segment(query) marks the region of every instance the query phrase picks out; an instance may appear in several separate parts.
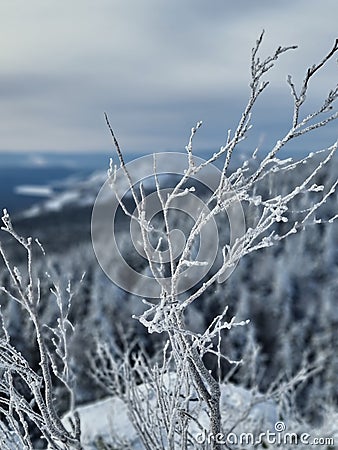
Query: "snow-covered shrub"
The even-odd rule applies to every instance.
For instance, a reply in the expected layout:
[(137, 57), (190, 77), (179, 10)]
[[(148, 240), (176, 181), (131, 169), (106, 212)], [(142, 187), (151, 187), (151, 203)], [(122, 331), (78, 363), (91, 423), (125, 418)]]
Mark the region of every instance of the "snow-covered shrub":
[[(308, 69), (299, 91), (289, 75), (288, 80), (294, 103), (293, 115), (290, 127), (267, 153), (258, 159), (258, 149), (234, 171), (230, 172), (230, 164), (240, 142), (247, 137), (251, 126), (251, 113), (257, 100), (268, 85), (265, 76), (282, 54), (296, 47), (279, 47), (272, 56), (262, 60), (259, 55), (263, 33), (252, 50), (250, 96), (234, 134), (229, 131), (225, 145), (203, 162), (193, 154), (193, 140), (202, 123), (198, 122), (192, 130), (186, 149), (185, 168), (177, 172), (178, 180), (171, 189), (161, 186), (161, 175), (172, 172), (170, 162), (174, 158), (181, 160), (179, 155), (168, 156), (154, 155), (151, 165), (154, 191), (149, 195), (136, 164), (126, 164), (121, 149), (106, 115), (106, 119), (118, 157), (120, 168), (112, 162), (108, 172), (109, 178), (100, 193), (93, 212), (92, 233), (95, 252), (106, 274), (116, 281), (111, 269), (117, 265), (126, 269), (117, 279), (125, 289), (144, 297), (145, 311), (136, 318), (152, 333), (165, 333), (168, 337), (166, 351), (160, 371), (153, 379), (153, 390), (158, 402), (154, 410), (160, 415), (158, 424), (146, 421), (147, 413), (142, 407), (144, 400), (127, 397), (134, 424), (139, 431), (145, 447), (187, 448), (192, 425), (197, 419), (196, 413), (190, 410), (190, 396), (195, 396), (197, 402), (206, 408), (209, 420), (208, 433), (215, 437), (223, 431), (220, 407), (221, 360), (225, 359), (231, 364), (238, 365), (239, 361), (233, 361), (220, 350), (223, 331), (248, 324), (247, 320), (236, 321), (235, 316), (229, 318), (225, 300), (220, 314), (214, 314), (206, 328), (197, 334), (187, 326), (187, 316), (192, 304), (217, 283), (221, 283), (228, 279), (237, 263), (245, 256), (262, 249), (272, 247), (302, 230), (311, 223), (333, 222), (337, 217), (336, 212), (322, 220), (315, 217), (320, 208), (335, 191), (338, 181), (334, 179), (325, 185), (319, 184), (318, 179), (336, 152), (337, 142), (331, 146), (311, 153), (299, 160), (280, 156), (282, 149), (293, 140), (322, 127), (338, 117), (337, 113), (331, 113), (332, 106), (338, 95), (338, 86), (331, 90), (319, 108), (304, 114), (309, 85), (312, 78), (338, 50), (338, 40), (323, 60)], [(131, 221), (131, 238), (136, 250), (146, 261), (148, 270), (141, 277), (138, 270), (128, 272), (129, 266), (120, 257), (111, 228), (111, 216), (108, 207), (109, 188), (113, 188), (118, 206)], [(217, 219), (226, 212), (230, 222), (230, 239), (218, 247), (211, 265), (208, 250), (198, 252), (206, 240), (205, 229), (208, 236), (217, 230)], [(214, 162), (222, 160), (220, 173), (209, 176), (214, 183), (209, 196), (199, 203), (194, 194), (198, 189), (195, 183), (204, 181), (209, 177), (200, 175), (212, 169)], [(137, 379), (143, 380), (146, 361), (135, 360), (125, 389), (130, 390)], [(193, 221), (187, 234), (177, 233), (176, 224), (178, 211), (187, 212)], [(169, 375), (172, 370), (177, 374), (177, 385), (171, 394), (171, 402), (160, 377)], [(276, 295), (280, 299), (289, 293), (283, 287), (288, 285), (287, 272), (280, 268)], [(288, 176), (300, 166), (305, 166), (297, 180)], [(216, 372), (211, 372), (208, 357), (215, 359)], [(139, 289), (142, 278), (153, 288)], [(132, 209), (126, 202), (127, 189), (133, 201)], [(210, 443), (211, 448), (217, 449), (221, 446), (215, 440)], [(157, 443), (152, 442), (155, 428), (158, 433)], [(286, 325), (290, 323), (291, 314), (285, 314)], [(211, 238), (206, 246), (213, 247), (215, 240)], [(153, 219), (159, 215), (162, 219), (160, 225)], [(288, 375), (294, 373), (292, 360)], [(115, 244), (109, 248), (109, 235)], [(276, 182), (280, 178), (284, 180), (284, 185)], [(288, 348), (283, 354), (291, 354)], [(205, 266), (211, 271), (203, 272)], [(243, 227), (244, 216), (247, 226)]]
[[(1, 325), (0, 346), (0, 365), (1, 377), (0, 384), (1, 440), (2, 448), (10, 450), (17, 448), (24, 449), (33, 449), (32, 429), (38, 429), (41, 436), (49, 445), (51, 449), (59, 450), (67, 448), (81, 449), (79, 416), (75, 411), (75, 402), (73, 386), (74, 381), (68, 354), (68, 343), (69, 335), (72, 331), (72, 325), (68, 318), (69, 311), (74, 293), (69, 282), (64, 289), (50, 279), (50, 273), (44, 272), (56, 305), (57, 313), (55, 320), (44, 321), (40, 315), (41, 289), (41, 279), (36, 277), (34, 270), (34, 245), (43, 253), (40, 242), (18, 235), (13, 228), (8, 212), (4, 210), (2, 230), (8, 233), (27, 253), (27, 263), (24, 271), (19, 270), (17, 266), (12, 266), (4, 250), (0, 245), (0, 251), (12, 284), (7, 288), (2, 286), (1, 291), (11, 302), (15, 302), (28, 318), (28, 322), (31, 326), (27, 335), (36, 345), (39, 370), (34, 370), (25, 357), (24, 350), (20, 351), (14, 346), (3, 314), (0, 312)], [(60, 382), (65, 387), (68, 399), (68, 406), (72, 412), (72, 427), (69, 432), (61, 421), (61, 417), (55, 405), (55, 397), (57, 393), (57, 386)]]

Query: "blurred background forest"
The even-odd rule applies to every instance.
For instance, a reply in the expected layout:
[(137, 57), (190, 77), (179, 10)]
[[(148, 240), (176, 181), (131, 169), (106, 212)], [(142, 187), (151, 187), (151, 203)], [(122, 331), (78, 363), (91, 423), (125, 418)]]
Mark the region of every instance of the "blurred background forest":
[[(261, 250), (245, 257), (228, 280), (207, 291), (191, 308), (187, 320), (192, 331), (201, 332), (225, 306), (229, 305), (229, 316), (235, 314), (238, 320), (251, 319), (250, 325), (231, 330), (222, 341), (223, 351), (232, 359), (244, 359), (243, 365), (231, 376), (231, 380), (246, 387), (257, 385), (263, 392), (277, 379), (290, 377), (305, 363), (319, 362), (321, 371), (307, 383), (298, 394), (297, 400), (305, 415), (312, 420), (320, 420), (321, 406), (338, 403), (336, 376), (338, 369), (338, 223), (309, 225), (303, 232), (290, 237), (275, 247)], [(69, 278), (77, 290), (71, 310), (71, 319), (75, 325), (75, 332), (71, 339), (71, 353), (77, 378), (77, 400), (79, 404), (95, 400), (106, 394), (102, 387), (95, 383), (88, 368), (95, 355), (97, 338), (102, 338), (109, 346), (114, 354), (119, 354), (126, 339), (130, 342), (137, 338), (139, 348), (144, 348), (151, 357), (155, 355), (164, 336), (147, 334), (146, 329), (130, 316), (144, 310), (140, 299), (119, 289), (107, 278), (95, 258), (90, 237), (90, 222), (92, 206), (98, 191), (107, 174), (100, 169), (88, 176), (90, 164), (86, 165), (84, 159), (72, 167), (65, 168), (58, 159), (39, 171), (47, 175), (55, 169), (55, 175), (43, 186), (58, 186), (47, 198), (33, 199), (30, 205), (20, 210), (20, 201), (3, 205), (15, 211), (12, 217), (13, 223), (19, 235), (38, 237), (46, 251), (49, 270), (65, 289)], [(31, 337), (32, 325), (19, 305), (1, 295), (2, 309), (9, 322), (9, 329), (14, 344), (34, 367), (38, 362)], [(37, 252), (34, 266), (42, 281), (41, 288), (43, 301), (40, 306), (43, 320), (47, 324), (53, 322), (56, 312), (48, 281), (44, 275), (46, 271), (46, 259)], [(12, 262), (19, 267), (26, 264), (25, 256), (12, 239), (1, 231), (1, 241)], [(121, 249), (133, 266), (133, 251), (128, 228), (120, 227), (117, 240)], [(321, 174), (317, 182), (329, 185), (336, 175), (338, 167), (336, 158)], [(280, 177), (275, 189), (279, 192), (296, 182), (302, 166), (289, 173), (288, 178)], [(328, 219), (337, 211), (337, 196), (331, 196), (321, 209), (321, 217)], [(0, 285), (8, 286), (10, 282), (8, 274), (1, 262)], [(145, 273), (148, 264), (137, 261), (137, 270)], [(36, 173), (37, 168), (22, 167), (27, 176)], [(60, 174), (60, 167), (69, 172), (64, 179), (65, 173)], [(182, 229), (187, 225), (178, 216)], [(33, 179), (30, 187), (25, 192), (33, 192)], [(224, 376), (231, 368), (224, 365)], [(84, 272), (84, 280), (79, 282)], [(63, 409), (68, 405), (58, 405)]]

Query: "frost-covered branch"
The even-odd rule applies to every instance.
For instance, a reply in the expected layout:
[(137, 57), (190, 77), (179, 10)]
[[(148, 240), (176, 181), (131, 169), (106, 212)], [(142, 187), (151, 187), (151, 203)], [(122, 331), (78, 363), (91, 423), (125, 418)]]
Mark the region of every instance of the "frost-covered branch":
[[(40, 321), (39, 306), (41, 300), (40, 281), (34, 274), (33, 264), (34, 260), (32, 238), (24, 238), (18, 235), (12, 225), (8, 212), (5, 209), (2, 219), (4, 225), (1, 229), (9, 234), (26, 250), (27, 258), (26, 273), (21, 273), (17, 267), (11, 265), (3, 248), (0, 245), (0, 252), (12, 282), (12, 286), (1, 288), (2, 293), (11, 301), (16, 301), (26, 312), (34, 328), (40, 362), (41, 374), (37, 374), (31, 367), (23, 355), (16, 350), (12, 343), (2, 314), (1, 319), (4, 338), (0, 339), (0, 368), (3, 375), (0, 387), (0, 400), (1, 410), (6, 421), (4, 426), (16, 434), (18, 441), (26, 448), (33, 449), (29, 432), (29, 422), (34, 423), (51, 448), (56, 450), (75, 449), (81, 450), (80, 435), (80, 424), (74, 408), (74, 397), (67, 345), (69, 332), (72, 328), (68, 315), (72, 297), (72, 293), (69, 284), (67, 291), (69, 295), (66, 307), (64, 307), (64, 300), (59, 286), (53, 282), (52, 292), (55, 296), (59, 314), (56, 327), (48, 327), (52, 334), (52, 342), (54, 349), (50, 349), (47, 343), (48, 339), (44, 330), (44, 324)], [(55, 386), (52, 380), (54, 374), (68, 390), (70, 397), (70, 405), (74, 419), (73, 423), (74, 427), (72, 432), (68, 431), (63, 424), (54, 404)], [(17, 386), (20, 379), (28, 389), (28, 394), (22, 392)], [(37, 242), (38, 246), (41, 250), (41, 244)]]
[[(163, 221), (163, 231), (154, 248), (150, 245), (153, 226), (147, 216), (147, 196), (141, 181), (138, 194), (135, 187), (137, 180), (133, 180), (124, 161), (121, 149), (106, 115), (105, 116), (119, 160), (136, 207), (136, 216), (132, 216), (117, 193), (117, 197), (123, 211), (139, 224), (144, 252), (149, 268), (160, 289), (160, 297), (153, 302), (143, 299), (147, 309), (137, 318), (150, 332), (167, 333), (177, 374), (182, 373), (181, 380), (191, 379), (199, 401), (207, 405), (211, 432), (215, 434), (221, 431), (219, 404), (220, 396), (219, 383), (204, 364), (203, 356), (208, 352), (218, 359), (225, 358), (236, 365), (240, 361), (233, 361), (220, 353), (221, 332), (226, 331), (237, 325), (246, 325), (246, 321), (225, 320), (226, 310), (214, 320), (204, 333), (196, 334), (187, 329), (185, 322), (185, 314), (191, 303), (202, 296), (214, 283), (225, 281), (229, 272), (245, 255), (273, 245), (302, 229), (326, 201), (328, 197), (334, 194), (338, 181), (334, 180), (331, 186), (317, 186), (316, 180), (333, 158), (337, 148), (337, 143), (295, 161), (291, 158), (284, 159), (279, 156), (282, 149), (294, 139), (324, 127), (338, 117), (336, 111), (318, 121), (318, 117), (331, 111), (338, 94), (337, 86), (331, 90), (318, 109), (311, 112), (301, 119), (304, 105), (309, 95), (309, 87), (312, 77), (321, 71), (338, 50), (337, 40), (331, 51), (317, 64), (308, 69), (299, 91), (289, 75), (288, 82), (294, 102), (293, 115), (289, 129), (259, 161), (255, 150), (251, 161), (247, 160), (239, 167), (230, 173), (232, 158), (239, 145), (249, 134), (255, 104), (270, 83), (265, 77), (283, 54), (297, 47), (278, 47), (272, 55), (262, 60), (259, 54), (263, 38), (263, 31), (252, 50), (250, 90), (248, 101), (233, 133), (229, 130), (224, 145), (203, 162), (196, 160), (193, 150), (193, 142), (202, 121), (192, 128), (186, 147), (186, 168), (171, 190), (162, 190), (158, 171), (156, 154), (153, 159), (153, 175)], [(219, 247), (220, 260), (216, 269), (199, 283), (183, 292), (178, 289), (188, 270), (199, 270), (208, 265), (209, 261), (195, 258), (194, 253), (200, 235), (208, 225), (233, 209), (240, 204), (250, 225), (232, 241)], [(199, 191), (194, 184), (195, 179), (222, 156), (224, 160), (216, 185), (208, 198), (203, 198), (203, 205), (195, 216), (178, 258), (174, 253), (175, 241), (170, 211), (177, 203)], [(304, 175), (295, 186), (285, 186), (284, 192), (274, 192), (266, 187), (266, 181), (272, 184), (275, 177), (282, 176), (304, 164)], [(163, 242), (168, 246), (169, 261), (163, 260), (160, 249)], [(308, 205), (299, 207), (299, 199), (310, 198)], [(310, 169), (310, 173), (306, 173), (308, 162), (318, 161)], [(150, 435), (146, 439), (149, 448), (154, 444)], [(135, 415), (135, 425), (140, 427), (140, 418)], [(219, 449), (218, 443), (212, 443), (212, 449)], [(165, 422), (165, 427), (170, 437), (169, 424)], [(141, 362), (136, 360), (135, 365), (140, 370)], [(166, 262), (169, 275), (164, 276)], [(137, 406), (142, 401), (138, 399), (133, 401)], [(130, 395), (136, 395), (135, 391), (131, 388)], [(186, 411), (186, 418), (191, 417), (191, 413)], [(110, 171), (116, 179), (116, 171)], [(328, 221), (336, 219), (336, 213)], [(117, 191), (119, 187), (113, 184), (113, 188)]]

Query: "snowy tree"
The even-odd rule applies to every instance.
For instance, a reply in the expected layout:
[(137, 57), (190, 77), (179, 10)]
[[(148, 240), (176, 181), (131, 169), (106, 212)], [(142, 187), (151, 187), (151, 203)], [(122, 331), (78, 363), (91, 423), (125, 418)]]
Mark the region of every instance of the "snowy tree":
[[(299, 90), (290, 75), (287, 79), (294, 105), (290, 128), (262, 158), (258, 159), (258, 150), (237, 169), (230, 173), (230, 164), (237, 147), (248, 135), (251, 125), (253, 107), (269, 83), (264, 79), (281, 55), (296, 47), (279, 47), (272, 56), (261, 60), (259, 52), (263, 37), (263, 32), (252, 49), (250, 95), (247, 104), (234, 132), (229, 131), (225, 144), (206, 161), (202, 161), (193, 154), (193, 138), (203, 122), (199, 122), (192, 130), (186, 149), (186, 168), (172, 190), (162, 188), (160, 176), (164, 173), (159, 166), (160, 154), (153, 157), (152, 174), (163, 226), (153, 225), (153, 197), (149, 200), (144, 184), (135, 171), (125, 163), (122, 151), (107, 116), (106, 120), (116, 149), (120, 167), (111, 163), (108, 184), (114, 191), (121, 209), (138, 227), (139, 233), (137, 241), (143, 251), (142, 255), (147, 260), (150, 273), (158, 288), (157, 294), (149, 291), (148, 296), (156, 300), (142, 299), (147, 308), (137, 319), (152, 333), (167, 333), (168, 342), (165, 352), (169, 351), (170, 357), (165, 356), (162, 370), (166, 372), (173, 365), (178, 378), (174, 390), (170, 394), (175, 400), (165, 399), (166, 384), (159, 385), (164, 373), (154, 374), (154, 369), (148, 373), (158, 391), (158, 405), (165, 432), (165, 445), (169, 448), (186, 447), (189, 440), (189, 422), (196, 420), (190, 412), (190, 399), (195, 396), (208, 411), (210, 435), (215, 437), (222, 432), (220, 405), (220, 378), (212, 374), (205, 361), (206, 354), (214, 355), (220, 366), (220, 360), (227, 357), (219, 351), (222, 331), (248, 324), (246, 320), (237, 322), (235, 318), (226, 319), (227, 306), (202, 333), (196, 333), (187, 328), (186, 317), (192, 303), (201, 297), (208, 288), (227, 279), (238, 262), (245, 256), (261, 249), (273, 246), (304, 229), (306, 225), (322, 223), (316, 214), (334, 192), (338, 182), (336, 178), (327, 186), (317, 184), (318, 177), (333, 157), (337, 148), (337, 142), (297, 160), (280, 157), (281, 150), (289, 143), (323, 127), (338, 117), (337, 113), (331, 111), (338, 94), (338, 85), (331, 89), (319, 108), (303, 115), (311, 80), (338, 50), (338, 39), (330, 52), (319, 62), (308, 69)], [(185, 207), (196, 188), (193, 182), (202, 181), (199, 175), (223, 158), (222, 168), (215, 187), (198, 211), (179, 254), (172, 210), (179, 210)], [(196, 258), (196, 247), (201, 235), (222, 213), (226, 213), (238, 229), (228, 243), (219, 248), (221, 259), (215, 271), (208, 276), (200, 275), (200, 269), (210, 264), (209, 260)], [(104, 260), (107, 237), (102, 231), (101, 215), (97, 203), (92, 226), (94, 245), (100, 263), (106, 268)], [(146, 416), (140, 400), (132, 397), (131, 404), (135, 423), (143, 437), (146, 448), (152, 448), (153, 423), (147, 432), (139, 425), (142, 420), (137, 414)], [(285, 185), (280, 192), (275, 192), (274, 178), (287, 177), (290, 172), (315, 161), (310, 171), (303, 170), (301, 179), (294, 185)], [(134, 201), (134, 211), (127, 207), (124, 198), (123, 177)], [(133, 370), (141, 380), (144, 364), (137, 359)], [(199, 273), (193, 289), (187, 282), (194, 272)], [(307, 204), (299, 209), (298, 198), (307, 198)], [(165, 261), (161, 249), (164, 243), (169, 257)], [(325, 220), (331, 224), (338, 216), (334, 214)], [(211, 449), (221, 448), (214, 439), (211, 443)], [(247, 222), (247, 227), (243, 229), (241, 211)], [(157, 446), (164, 437), (159, 433)], [(176, 433), (181, 434), (177, 445)], [(100, 237), (104, 236), (100, 246)]]

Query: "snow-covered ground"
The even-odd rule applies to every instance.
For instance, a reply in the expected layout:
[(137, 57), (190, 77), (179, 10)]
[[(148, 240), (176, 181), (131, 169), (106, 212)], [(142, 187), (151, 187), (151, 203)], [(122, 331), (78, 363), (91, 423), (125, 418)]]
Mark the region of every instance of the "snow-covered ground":
[[(81, 420), (82, 440), (84, 450), (96, 450), (98, 443), (103, 442), (107, 444), (122, 446), (128, 444), (130, 449), (139, 450), (143, 448), (141, 440), (130, 419), (127, 405), (118, 396), (114, 396), (77, 408)], [(277, 406), (273, 401), (267, 400), (261, 395), (230, 383), (221, 386), (221, 406), (222, 418), (226, 426), (226, 430), (234, 432), (238, 434), (251, 431), (257, 433), (269, 430), (274, 431), (274, 426), (278, 419)], [(208, 419), (205, 409), (198, 413), (197, 420), (208, 433)], [(198, 444), (198, 439), (202, 437), (200, 428), (192, 422), (190, 429)], [(70, 430), (70, 413), (64, 415), (63, 422)], [(138, 389), (144, 393), (149, 391), (141, 384)], [(191, 410), (195, 409), (192, 403)]]

